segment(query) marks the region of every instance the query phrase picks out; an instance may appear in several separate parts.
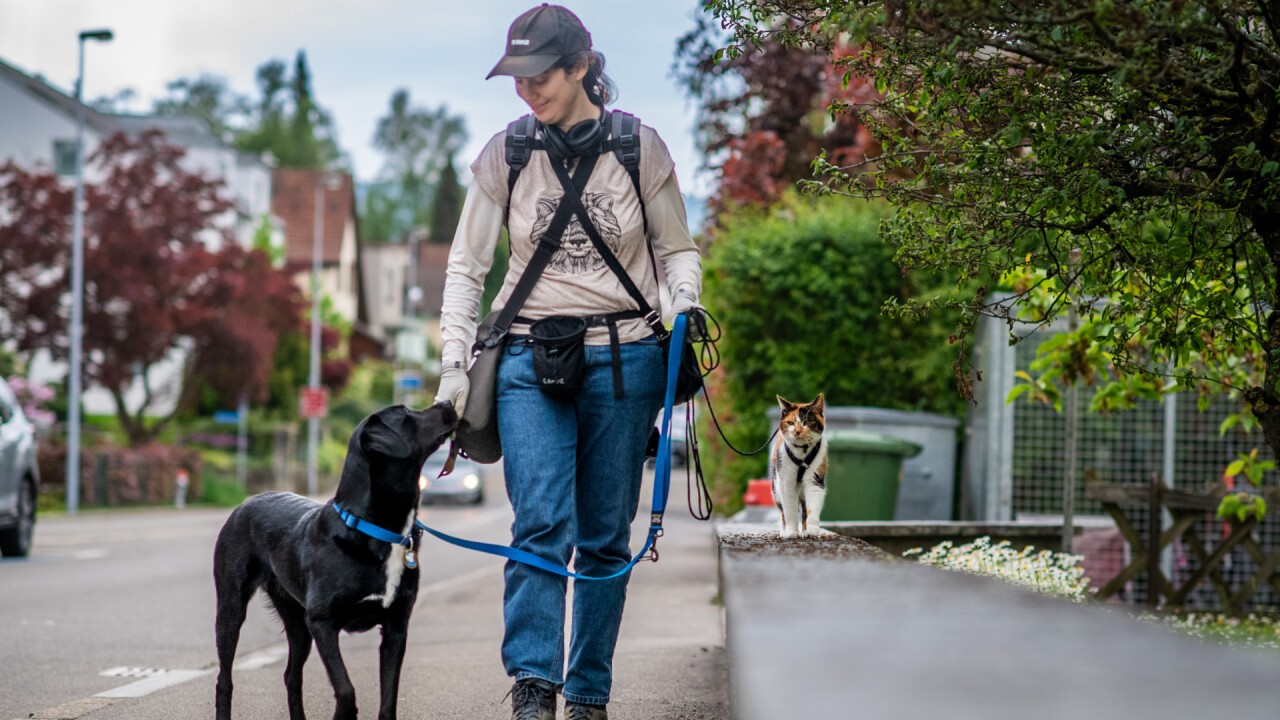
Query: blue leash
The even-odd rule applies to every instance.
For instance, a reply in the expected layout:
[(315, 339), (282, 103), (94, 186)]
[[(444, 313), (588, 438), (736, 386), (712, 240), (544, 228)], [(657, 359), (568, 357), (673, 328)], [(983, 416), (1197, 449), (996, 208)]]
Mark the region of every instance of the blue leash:
[[(570, 572), (564, 567), (528, 552), (512, 547), (461, 539), (436, 530), (415, 519), (417, 527), (449, 543), (465, 548), (499, 556), (571, 579), (596, 581), (613, 579), (630, 572), (639, 561), (648, 557), (657, 562), (656, 540), (663, 535), (662, 523), (669, 492), (671, 465), (670, 438), (676, 386), (687, 323), (685, 313), (676, 316), (671, 333), (671, 351), (668, 358), (667, 379), (663, 412), (659, 428), (660, 432), (658, 452), (656, 460), (650, 528), (642, 549), (622, 569), (608, 576), (587, 576)], [(401, 542), (402, 536), (377, 528), (393, 538), (387, 542)]]

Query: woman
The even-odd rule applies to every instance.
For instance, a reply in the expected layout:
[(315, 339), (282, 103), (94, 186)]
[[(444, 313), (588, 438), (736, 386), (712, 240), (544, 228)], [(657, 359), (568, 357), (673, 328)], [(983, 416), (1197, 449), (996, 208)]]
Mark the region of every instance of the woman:
[[(498, 369), (496, 395), (508, 495), (514, 509), (513, 546), (564, 565), (573, 557), (576, 573), (606, 577), (624, 566), (630, 557), (630, 524), (637, 510), (646, 442), (662, 403), (665, 359), (652, 325), (637, 312), (636, 289), (651, 308), (661, 307), (655, 259), (664, 266), (673, 314), (695, 309), (701, 289), (701, 259), (688, 231), (684, 206), (666, 147), (651, 128), (641, 126), (638, 177), (634, 180), (609, 143), (610, 119), (605, 106), (616, 94), (581, 20), (562, 6), (542, 5), (521, 15), (509, 28), (506, 54), (489, 75), (513, 76), (517, 93), (537, 119), (535, 148), (516, 176), (507, 160), (507, 132), (496, 134), (471, 167), (474, 177), (451, 249), (442, 311), (443, 369), (437, 400), (450, 400), (462, 414), (469, 390), (465, 369), (475, 335), (483, 285), (504, 221), (510, 237), (510, 267), (493, 308), (504, 308), (516, 293), (519, 311)], [(513, 719), (554, 720), (557, 691), (565, 696), (566, 717), (577, 720), (607, 719), (614, 653), (629, 574), (609, 581), (580, 581), (575, 586), (567, 670), (563, 644), (567, 584), (564, 578), (508, 561), (505, 574), (503, 663), (513, 679)], [(555, 395), (543, 391), (528, 340), (532, 320), (562, 316), (592, 319), (585, 336), (586, 373), (577, 392)], [(558, 234), (559, 245), (521, 304), (516, 287), (543, 237)], [(588, 220), (557, 218), (567, 187), (574, 191)], [(601, 241), (632, 283), (632, 292), (601, 251)]]

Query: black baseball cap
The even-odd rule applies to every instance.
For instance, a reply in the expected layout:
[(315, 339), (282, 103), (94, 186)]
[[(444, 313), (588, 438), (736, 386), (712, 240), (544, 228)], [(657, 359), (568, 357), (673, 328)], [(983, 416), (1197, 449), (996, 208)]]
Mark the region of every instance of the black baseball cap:
[(489, 79), (496, 75), (506, 75), (518, 77), (532, 77), (547, 71), (561, 58), (567, 55), (591, 49), (591, 36), (577, 16), (563, 6), (544, 4), (520, 15), (509, 28), (505, 55), (485, 78)]

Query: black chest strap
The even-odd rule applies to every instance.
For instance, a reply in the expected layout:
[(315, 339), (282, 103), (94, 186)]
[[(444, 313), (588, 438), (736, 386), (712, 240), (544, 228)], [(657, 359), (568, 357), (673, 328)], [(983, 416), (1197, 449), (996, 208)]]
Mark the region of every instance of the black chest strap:
[(822, 446), (821, 437), (818, 442), (803, 460), (795, 456), (788, 445), (784, 441), (783, 446), (784, 450), (791, 461), (797, 465), (799, 470), (797, 477), (797, 484), (801, 484), (805, 474), (810, 468), (817, 456)]

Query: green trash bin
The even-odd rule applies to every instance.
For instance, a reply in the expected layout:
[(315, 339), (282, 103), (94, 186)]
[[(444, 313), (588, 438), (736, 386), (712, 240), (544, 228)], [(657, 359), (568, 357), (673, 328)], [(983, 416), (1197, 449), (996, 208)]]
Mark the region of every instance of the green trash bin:
[(904, 460), (922, 452), (922, 445), (876, 433), (857, 430), (830, 428), (825, 432), (829, 449), (825, 499), (821, 521), (889, 521), (894, 519)]

